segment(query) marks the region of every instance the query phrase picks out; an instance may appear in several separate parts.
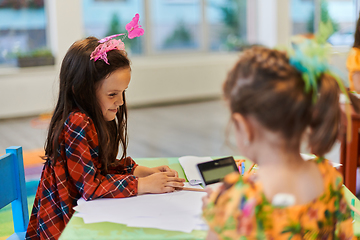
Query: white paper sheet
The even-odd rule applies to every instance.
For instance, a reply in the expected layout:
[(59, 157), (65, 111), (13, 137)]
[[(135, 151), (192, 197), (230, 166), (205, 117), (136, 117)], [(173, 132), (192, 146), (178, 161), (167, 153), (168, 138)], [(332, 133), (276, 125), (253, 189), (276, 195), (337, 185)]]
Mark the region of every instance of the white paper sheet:
[[(145, 227), (176, 231), (190, 232), (195, 229), (206, 229), (206, 225), (201, 218), (202, 197), (206, 195), (206, 192), (190, 191), (185, 191), (181, 190), (170, 193), (162, 194), (146, 194), (127, 198), (109, 199), (97, 199), (90, 201), (86, 201), (83, 199), (78, 199), (78, 206), (74, 207), (77, 212), (74, 216), (82, 217), (85, 223), (105, 222), (103, 221), (125, 224), (132, 227)], [(184, 187), (201, 188), (200, 186), (191, 186), (187, 184)]]
[(188, 156), (184, 156), (179, 158), (179, 162), (181, 165), (183, 169), (188, 180), (188, 181), (193, 180), (200, 180), (202, 179), (197, 169), (197, 164), (204, 162), (210, 161), (214, 160), (210, 157), (204, 157)]

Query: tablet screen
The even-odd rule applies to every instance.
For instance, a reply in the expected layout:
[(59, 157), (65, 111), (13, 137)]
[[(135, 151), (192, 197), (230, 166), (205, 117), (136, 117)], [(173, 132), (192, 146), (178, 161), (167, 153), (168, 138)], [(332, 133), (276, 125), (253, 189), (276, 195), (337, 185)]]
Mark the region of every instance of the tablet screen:
[(204, 184), (207, 185), (215, 183), (222, 181), (224, 177), (228, 174), (238, 170), (235, 162), (233, 158), (234, 157), (228, 157), (224, 158), (218, 159), (211, 161), (197, 164), (197, 167), (202, 178)]
[(225, 166), (213, 169), (205, 170), (203, 172), (203, 176), (206, 182), (211, 182), (218, 179), (222, 179), (228, 174), (234, 171), (234, 169), (232, 165), (229, 165)]

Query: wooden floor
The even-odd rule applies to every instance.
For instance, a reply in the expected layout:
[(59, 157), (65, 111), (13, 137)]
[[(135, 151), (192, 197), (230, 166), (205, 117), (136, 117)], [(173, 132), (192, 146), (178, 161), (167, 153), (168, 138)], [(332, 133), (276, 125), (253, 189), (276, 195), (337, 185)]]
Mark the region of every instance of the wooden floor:
[[(229, 121), (229, 114), (224, 102), (220, 100), (207, 101), (174, 105), (134, 109), (129, 110), (128, 130), (129, 138), (128, 155), (134, 158), (145, 157), (178, 157), (187, 155), (202, 156), (214, 156), (241, 155), (232, 147), (225, 142), (227, 138), (225, 132)], [(47, 120), (43, 121), (37, 117), (15, 119), (0, 120), (0, 153), (4, 152), (6, 147), (14, 145), (18, 145), (22, 146), (24, 151), (43, 148), (47, 130)], [(332, 161), (339, 162), (339, 146), (338, 143), (327, 157)], [(231, 139), (231, 133), (228, 138)]]
[[(225, 130), (228, 123), (229, 115), (224, 103), (220, 100), (209, 101), (154, 107), (149, 108), (129, 109), (128, 131), (129, 137), (128, 155), (134, 158), (143, 157), (178, 157), (186, 155), (203, 156), (217, 156), (232, 155), (236, 154), (229, 146), (225, 144)], [(16, 145), (22, 146), (24, 151), (43, 148), (47, 131), (48, 118), (42, 121), (40, 117), (30, 117), (27, 118), (0, 120), (0, 149), (4, 149), (9, 146)]]

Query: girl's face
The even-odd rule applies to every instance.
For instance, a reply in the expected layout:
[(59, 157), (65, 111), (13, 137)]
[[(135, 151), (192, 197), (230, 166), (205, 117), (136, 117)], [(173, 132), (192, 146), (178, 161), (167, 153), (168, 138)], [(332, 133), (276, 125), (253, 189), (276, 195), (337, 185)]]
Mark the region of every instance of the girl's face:
[(106, 78), (102, 81), (96, 90), (96, 96), (99, 103), (101, 107), (102, 113), (106, 121), (110, 121), (114, 120), (119, 107), (124, 104), (123, 96), (123, 92), (127, 89), (130, 82), (131, 76), (131, 71), (129, 67), (124, 69), (120, 69), (113, 72)]

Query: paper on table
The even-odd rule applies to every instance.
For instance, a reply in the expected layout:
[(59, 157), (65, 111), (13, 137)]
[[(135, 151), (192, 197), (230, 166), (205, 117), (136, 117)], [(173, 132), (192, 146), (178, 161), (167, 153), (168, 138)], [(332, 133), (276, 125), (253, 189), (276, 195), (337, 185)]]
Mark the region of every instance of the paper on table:
[(197, 164), (200, 163), (214, 160), (210, 157), (204, 157), (188, 156), (184, 156), (179, 158), (179, 162), (181, 165), (183, 169), (188, 180), (188, 181), (193, 180), (200, 180), (202, 179), (197, 169)]
[[(204, 229), (205, 224), (201, 218), (202, 197), (206, 194), (205, 192), (185, 191), (180, 190), (171, 193), (161, 194), (146, 194), (127, 198), (111, 199), (97, 199), (90, 201), (86, 201), (82, 199), (78, 199), (78, 206), (73, 208), (78, 212), (74, 216), (82, 217), (85, 223), (91, 223), (107, 221), (124, 224), (135, 227), (148, 227), (176, 231), (190, 232), (195, 229)], [(200, 185), (194, 188), (201, 188)], [(186, 187), (195, 187), (186, 185)]]

